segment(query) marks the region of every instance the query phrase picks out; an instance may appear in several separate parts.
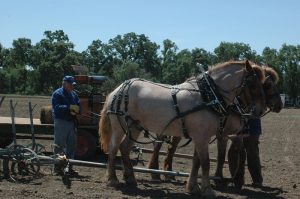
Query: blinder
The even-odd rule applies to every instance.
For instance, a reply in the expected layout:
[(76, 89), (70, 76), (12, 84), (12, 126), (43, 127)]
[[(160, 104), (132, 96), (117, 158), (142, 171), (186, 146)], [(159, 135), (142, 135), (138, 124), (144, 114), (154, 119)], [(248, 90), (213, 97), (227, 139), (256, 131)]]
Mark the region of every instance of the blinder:
[(240, 114), (245, 117), (254, 117), (253, 112), (255, 111), (256, 107), (254, 102), (257, 96), (258, 97), (264, 97), (264, 94), (261, 90), (261, 93), (257, 93), (259, 79), (257, 74), (253, 71), (249, 72), (247, 72), (240, 87), (240, 89), (239, 93), (236, 97), (234, 103), (234, 111), (239, 113)]

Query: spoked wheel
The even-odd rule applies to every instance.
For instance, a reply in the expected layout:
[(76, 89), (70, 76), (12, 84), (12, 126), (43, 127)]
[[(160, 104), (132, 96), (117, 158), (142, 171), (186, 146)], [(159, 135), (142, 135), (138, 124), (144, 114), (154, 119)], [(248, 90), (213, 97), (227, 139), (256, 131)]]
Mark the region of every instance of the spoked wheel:
[(92, 134), (87, 131), (82, 130), (78, 132), (77, 137), (77, 146), (75, 154), (75, 158), (77, 159), (84, 160), (89, 160), (93, 158), (96, 152), (96, 139)]
[(38, 155), (44, 155), (44, 154), (46, 151), (46, 149), (44, 145), (37, 143), (36, 142), (34, 149), (31, 148), (33, 148), (32, 145), (32, 144), (27, 145), (27, 148), (31, 149)]
[(23, 176), (28, 175), (36, 175), (39, 173), (40, 169), (40, 162), (38, 157), (36, 153), (30, 149), (20, 145), (16, 145), (18, 146), (13, 146), (9, 149), (10, 151), (10, 155), (12, 163), (11, 164), (10, 169), (13, 175), (17, 175), (18, 174)]

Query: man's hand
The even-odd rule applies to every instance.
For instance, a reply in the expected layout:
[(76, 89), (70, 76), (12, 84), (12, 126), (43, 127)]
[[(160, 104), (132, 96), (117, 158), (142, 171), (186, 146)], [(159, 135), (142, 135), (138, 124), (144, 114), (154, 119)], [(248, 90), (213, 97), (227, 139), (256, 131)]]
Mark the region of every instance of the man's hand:
[(77, 105), (70, 105), (70, 111), (71, 115), (75, 115), (79, 113), (79, 106)]

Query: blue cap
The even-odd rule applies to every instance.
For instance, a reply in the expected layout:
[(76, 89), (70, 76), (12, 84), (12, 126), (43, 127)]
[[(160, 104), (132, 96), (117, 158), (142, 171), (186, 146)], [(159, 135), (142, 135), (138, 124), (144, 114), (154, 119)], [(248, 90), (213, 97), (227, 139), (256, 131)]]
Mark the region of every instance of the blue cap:
[(76, 83), (75, 80), (73, 76), (65, 76), (63, 79), (63, 81), (65, 81), (73, 85), (77, 84)]

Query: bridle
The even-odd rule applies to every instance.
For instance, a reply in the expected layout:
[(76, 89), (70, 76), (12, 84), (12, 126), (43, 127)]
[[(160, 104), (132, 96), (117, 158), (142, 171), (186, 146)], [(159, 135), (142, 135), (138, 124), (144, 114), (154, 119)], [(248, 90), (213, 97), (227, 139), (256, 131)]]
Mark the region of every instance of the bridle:
[[(255, 96), (254, 92), (253, 94), (253, 89), (251, 89), (251, 85), (255, 82), (259, 82), (259, 79), (256, 73), (253, 71), (250, 72), (246, 71), (242, 79), (242, 83), (238, 86), (228, 91), (225, 90), (220, 87), (217, 88), (221, 90), (221, 91), (225, 93), (229, 93), (233, 91), (234, 90), (236, 90), (236, 94), (232, 104), (229, 106), (229, 111), (232, 111), (237, 113), (243, 117), (250, 117), (254, 115), (252, 114), (256, 107), (254, 101), (255, 100), (253, 96)], [(246, 97), (247, 93), (245, 92), (249, 92), (248, 97), (252, 98), (249, 100), (245, 100), (249, 98)]]

